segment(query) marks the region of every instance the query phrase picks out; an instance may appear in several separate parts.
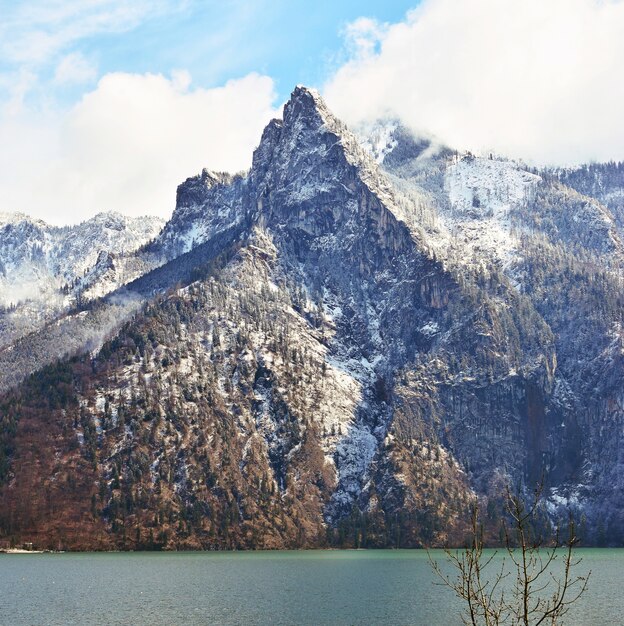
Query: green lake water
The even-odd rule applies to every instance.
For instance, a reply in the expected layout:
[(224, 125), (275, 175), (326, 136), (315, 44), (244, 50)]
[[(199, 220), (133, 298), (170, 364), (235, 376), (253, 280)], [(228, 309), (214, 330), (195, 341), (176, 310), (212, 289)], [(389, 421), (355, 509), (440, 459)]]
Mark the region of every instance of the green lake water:
[[(417, 550), (375, 551), (309, 551), (209, 553), (106, 553), (0, 555), (0, 622), (1, 626), (86, 624), (91, 625), (183, 625), (208, 624), (248, 626), (257, 624), (286, 625), (364, 624), (371, 625), (461, 625), (459, 614), (461, 605), (445, 587), (437, 585), (425, 552)], [(580, 575), (592, 569), (589, 590), (563, 623), (571, 626), (589, 625), (604, 626), (624, 624), (624, 550), (584, 549), (576, 551), (584, 560), (576, 570)], [(433, 551), (434, 558), (444, 562), (444, 553)]]

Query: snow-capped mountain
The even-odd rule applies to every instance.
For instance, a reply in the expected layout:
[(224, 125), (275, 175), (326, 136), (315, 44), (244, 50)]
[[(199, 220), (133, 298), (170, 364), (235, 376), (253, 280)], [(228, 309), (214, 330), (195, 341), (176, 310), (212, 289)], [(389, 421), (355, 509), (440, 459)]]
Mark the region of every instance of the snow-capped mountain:
[(136, 277), (136, 269), (128, 266), (125, 258), (156, 237), (163, 225), (163, 220), (155, 217), (130, 218), (114, 213), (101, 213), (89, 220), (75, 226), (55, 227), (18, 213), (10, 214), (0, 214), (0, 296), (1, 318), (4, 330), (0, 339), (0, 346), (38, 328), (44, 323), (79, 303), (102, 296)]
[[(593, 194), (576, 180), (568, 186), (563, 172), (534, 171), (512, 160), (457, 153), (430, 140), (415, 138), (397, 122), (383, 120), (352, 134), (313, 90), (298, 86), (285, 106), (283, 118), (269, 122), (255, 151), (250, 172), (234, 176), (207, 170), (180, 185), (172, 218), (153, 241), (136, 252), (102, 249), (71, 279), (91, 301), (0, 350), (1, 386), (14, 388), (0, 399), (0, 531), (58, 545), (62, 526), (76, 529), (62, 540), (72, 547), (278, 547), (340, 545), (418, 545), (462, 541), (469, 501), (475, 494), (485, 500), (494, 534), (506, 481), (522, 479), (528, 487), (544, 474), (553, 521), (569, 506), (597, 524), (612, 542), (624, 532), (619, 445), (623, 415), (622, 248), (619, 223), (605, 200), (618, 196), (613, 182), (607, 195)], [(102, 283), (121, 255), (129, 271), (123, 280)], [(28, 503), (21, 496), (26, 483), (32, 494)], [(586, 541), (603, 540), (594, 532)], [(71, 335), (71, 347), (59, 347)]]
[(22, 214), (5, 214), (0, 214), (0, 304), (5, 307), (18, 305), (22, 302), (47, 300), (54, 294), (70, 288), (96, 266), (102, 253), (118, 256), (131, 253), (150, 241), (158, 234), (164, 223), (160, 218), (152, 217), (130, 218), (114, 213), (101, 213), (77, 226), (63, 227), (51, 226), (40, 220), (34, 220)]

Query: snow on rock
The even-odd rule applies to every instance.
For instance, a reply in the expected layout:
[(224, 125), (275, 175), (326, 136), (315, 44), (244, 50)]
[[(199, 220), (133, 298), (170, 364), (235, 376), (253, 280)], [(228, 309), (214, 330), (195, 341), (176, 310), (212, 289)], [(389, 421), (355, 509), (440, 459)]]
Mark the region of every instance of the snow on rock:
[(130, 218), (114, 213), (102, 213), (76, 226), (60, 227), (50, 226), (40, 220), (33, 220), (22, 214), (0, 214), (0, 306), (11, 306), (27, 301), (37, 302), (44, 306), (49, 299), (60, 293), (61, 289), (69, 290), (101, 261), (101, 255), (126, 255), (133, 252), (156, 236), (162, 227), (163, 221), (155, 217)]
[(484, 260), (507, 266), (513, 261), (517, 248), (517, 241), (512, 231), (511, 212), (529, 203), (540, 180), (539, 176), (525, 170), (515, 162), (490, 158), (476, 157), (470, 153), (459, 157), (455, 157), (447, 164), (444, 175), (443, 187), (447, 203), (446, 210), (443, 202), (435, 223), (437, 228), (432, 234), (431, 240), (437, 252), (441, 252), (443, 257), (449, 248), (455, 248), (455, 254), (459, 262), (468, 266), (481, 266)]
[(177, 194), (176, 207), (171, 219), (165, 226), (158, 240), (158, 246), (165, 259), (169, 260), (187, 252), (210, 239), (214, 236), (241, 223), (245, 216), (239, 198), (248, 181), (246, 176), (240, 174), (233, 176), (223, 172), (215, 172), (204, 168), (200, 174), (189, 178), (178, 187)]
[(398, 125), (397, 121), (383, 120), (367, 123), (357, 129), (356, 134), (361, 140), (362, 147), (371, 154), (374, 160), (379, 164), (383, 163), (386, 156), (396, 148), (398, 143), (394, 135)]
[(453, 211), (476, 219), (488, 217), (504, 218), (512, 207), (525, 202), (541, 177), (522, 169), (512, 161), (482, 158), (468, 154), (456, 159), (446, 170), (445, 185)]
[(0, 337), (0, 348), (42, 328), (75, 306), (108, 294), (150, 269), (134, 253), (156, 236), (162, 227), (163, 221), (155, 217), (130, 218), (114, 213), (100, 213), (91, 219), (75, 226), (55, 227), (21, 214), (0, 214), (0, 323), (3, 331)]

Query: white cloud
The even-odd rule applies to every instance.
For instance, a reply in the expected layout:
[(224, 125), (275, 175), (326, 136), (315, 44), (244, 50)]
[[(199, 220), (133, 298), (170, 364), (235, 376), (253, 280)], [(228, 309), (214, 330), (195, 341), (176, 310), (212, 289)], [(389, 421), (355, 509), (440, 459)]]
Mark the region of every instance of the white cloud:
[(55, 82), (59, 84), (81, 84), (93, 81), (97, 76), (97, 69), (94, 64), (87, 59), (84, 55), (78, 52), (74, 52), (64, 56), (56, 67), (54, 78)]
[(88, 37), (102, 33), (124, 32), (133, 29), (146, 18), (177, 10), (187, 4), (182, 0), (34, 0), (27, 2), (7, 2), (6, 6), (0, 5), (2, 16), (0, 23), (0, 52), (4, 61), (32, 66), (44, 63), (68, 46)]
[(16, 72), (4, 74), (0, 74), (0, 91), (4, 90), (8, 96), (4, 101), (0, 101), (0, 110), (4, 110), (5, 114), (15, 114), (21, 110), (25, 96), (33, 87), (37, 81), (37, 77), (35, 73), (25, 68), (22, 68)]
[(624, 126), (621, 115), (624, 93), (624, 0), (425, 0), (419, 8), (409, 13), (405, 21), (391, 26), (359, 21), (346, 31), (352, 60), (342, 66), (325, 86), (324, 94), (336, 113), (352, 123), (383, 115), (396, 115), (418, 132), (432, 134), (454, 147), (497, 151), (540, 163), (570, 163), (591, 160), (624, 159)]
[(174, 205), (176, 185), (205, 166), (211, 169), (236, 171), (250, 166), (252, 150), (258, 142), (264, 125), (276, 114), (273, 80), (254, 73), (214, 89), (191, 89), (188, 72), (175, 72), (171, 80), (161, 75), (108, 74), (67, 113), (42, 115), (22, 110), (16, 114), (6, 113), (0, 120), (0, 145), (11, 148), (0, 151), (0, 211), (19, 210), (54, 223), (69, 223), (85, 219), (102, 210), (115, 210), (130, 215), (155, 214), (168, 217)]
[(82, 42), (98, 36), (126, 33), (151, 20), (183, 13), (193, 0), (34, 0), (27, 2), (16, 2), (12, 0), (0, 0), (0, 106), (14, 113), (18, 112), (26, 100), (37, 100), (45, 107), (56, 97), (55, 89), (64, 85), (79, 85), (94, 81), (97, 77), (97, 67), (78, 50)]
[(388, 27), (388, 24), (381, 24), (372, 18), (361, 17), (356, 20), (346, 25), (343, 33), (347, 49), (354, 58), (361, 60), (366, 58), (375, 53), (378, 45), (385, 35)]

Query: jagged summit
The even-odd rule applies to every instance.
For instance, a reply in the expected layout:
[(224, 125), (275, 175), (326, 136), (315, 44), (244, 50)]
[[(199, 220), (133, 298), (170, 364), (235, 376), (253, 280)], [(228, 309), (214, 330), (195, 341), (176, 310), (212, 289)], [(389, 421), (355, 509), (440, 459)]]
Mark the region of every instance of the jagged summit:
[(27, 222), (33, 224), (42, 225), (46, 225), (43, 220), (33, 218), (21, 212), (8, 212), (2, 211), (0, 214), (0, 227), (10, 224), (13, 225), (22, 223)]
[(268, 163), (271, 159), (280, 137), (284, 126), (294, 127), (299, 119), (303, 119), (303, 126), (317, 130), (325, 121), (330, 113), (318, 91), (299, 85), (293, 90), (289, 99), (284, 106), (283, 118), (274, 118), (268, 123), (263, 132), (260, 142), (253, 155), (252, 176), (257, 176), (260, 171), (265, 170)]
[(345, 156), (354, 164), (359, 165), (370, 162), (369, 156), (354, 135), (341, 120), (333, 114), (318, 91), (300, 85), (296, 87), (284, 108), (283, 124), (286, 128), (291, 127), (294, 132), (319, 132), (333, 134), (345, 151)]
[(311, 97), (321, 99), (319, 92), (315, 89), (307, 86), (301, 83), (297, 83), (291, 94), (291, 98), (297, 95), (304, 94)]
[(316, 115), (324, 119), (333, 116), (318, 91), (301, 85), (297, 85), (291, 94), (290, 99), (285, 103), (283, 118), (285, 123), (291, 123), (299, 114), (311, 121)]
[(51, 224), (40, 218), (36, 218), (22, 212), (6, 212), (0, 211), (0, 225), (27, 223), (48, 229), (78, 229), (88, 226), (94, 226), (111, 227), (116, 229), (120, 226), (134, 225), (138, 226), (146, 223), (163, 225), (164, 219), (151, 215), (133, 217), (125, 215), (116, 211), (101, 211), (90, 217), (76, 224), (64, 225), (59, 225)]
[(325, 107), (324, 101), (318, 90), (315, 89), (302, 84), (297, 84), (291, 93), (289, 101), (295, 101), (301, 99), (312, 101)]
[(222, 185), (231, 183), (233, 176), (226, 172), (218, 172), (209, 170), (204, 168), (200, 174), (189, 178), (178, 186), (176, 198), (176, 208), (186, 207), (190, 207), (199, 203), (203, 200), (206, 192), (217, 185)]
[[(187, 180), (178, 187), (176, 209), (161, 238), (164, 255), (170, 258), (212, 238), (219, 231), (236, 228), (245, 222), (266, 224), (273, 220), (281, 220), (286, 210), (289, 220), (298, 219), (301, 228), (325, 229), (347, 210), (353, 209), (358, 186), (363, 185), (389, 208), (393, 205), (392, 192), (383, 175), (369, 154), (360, 145), (357, 139), (340, 120), (333, 115), (317, 91), (298, 85), (284, 108), (283, 119), (273, 119), (267, 124), (253, 156), (251, 169), (247, 174), (234, 176), (205, 170), (200, 174)], [(334, 197), (331, 208), (324, 200)]]

